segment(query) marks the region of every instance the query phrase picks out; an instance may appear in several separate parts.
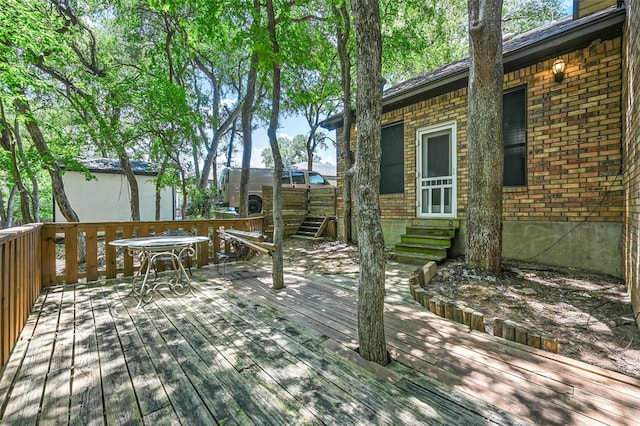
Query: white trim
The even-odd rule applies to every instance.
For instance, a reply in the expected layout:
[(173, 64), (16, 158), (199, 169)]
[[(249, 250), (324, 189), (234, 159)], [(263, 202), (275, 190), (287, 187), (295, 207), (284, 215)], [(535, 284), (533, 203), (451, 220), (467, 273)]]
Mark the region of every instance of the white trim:
[[(416, 217), (421, 218), (451, 218), (455, 219), (457, 216), (457, 123), (455, 120), (418, 129), (416, 132), (416, 171), (415, 175), (416, 183)], [(421, 208), (422, 198), (421, 183), (422, 157), (422, 140), (423, 136), (439, 132), (446, 131), (450, 132), (451, 137), (450, 142), (451, 168), (452, 174), (450, 177), (452, 180), (451, 209), (451, 213), (423, 213)]]

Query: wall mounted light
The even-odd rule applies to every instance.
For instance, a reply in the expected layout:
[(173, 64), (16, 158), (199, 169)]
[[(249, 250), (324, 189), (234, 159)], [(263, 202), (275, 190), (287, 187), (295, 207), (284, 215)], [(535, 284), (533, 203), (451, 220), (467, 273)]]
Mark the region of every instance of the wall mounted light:
[(557, 58), (553, 63), (552, 67), (552, 71), (555, 77), (555, 81), (559, 83), (563, 81), (565, 68), (566, 66), (564, 61), (560, 58)]

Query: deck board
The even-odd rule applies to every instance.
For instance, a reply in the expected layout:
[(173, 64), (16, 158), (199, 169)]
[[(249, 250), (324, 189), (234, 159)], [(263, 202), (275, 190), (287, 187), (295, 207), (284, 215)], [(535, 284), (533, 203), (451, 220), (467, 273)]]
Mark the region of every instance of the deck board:
[[(308, 349), (319, 344), (322, 337), (307, 335), (304, 346), (270, 325), (259, 330), (249, 328), (244, 331), (256, 342), (263, 347), (271, 346), (271, 356), (276, 357), (285, 352), (289, 362), (293, 367), (282, 369), (275, 379), (281, 383), (289, 381), (292, 374), (296, 377), (306, 377), (308, 386), (316, 392), (332, 395), (334, 400), (349, 400), (348, 393), (363, 405), (357, 412), (360, 420), (374, 421), (377, 412), (384, 415), (382, 408), (374, 397), (380, 397), (390, 402), (385, 408), (394, 408), (393, 396), (383, 393), (376, 393), (375, 380), (367, 376), (359, 375), (355, 369), (348, 371), (339, 367), (334, 368), (334, 364), (327, 362)], [(311, 395), (299, 395), (296, 389), (289, 389), (290, 393), (304, 402), (307, 407), (313, 409), (315, 415), (324, 418), (331, 418), (334, 414), (337, 401), (324, 401), (326, 406), (330, 407), (330, 411), (325, 410), (322, 403), (323, 395), (319, 394)], [(228, 317), (233, 317), (235, 322), (242, 322), (242, 318), (252, 318), (252, 312), (243, 305), (227, 304), (222, 308)], [(306, 333), (292, 324), (287, 328), (290, 334), (300, 335)], [(361, 418), (365, 408), (370, 411), (370, 418)], [(321, 373), (317, 377), (310, 377), (308, 373), (317, 371)], [(277, 319), (277, 312), (265, 313), (272, 317)], [(314, 403), (315, 406), (309, 407), (308, 403)], [(385, 418), (388, 423), (392, 418)], [(351, 419), (354, 423), (359, 419)]]
[(124, 289), (121, 285), (119, 292), (112, 288), (104, 288), (104, 296), (111, 301), (110, 309), (113, 314), (120, 344), (124, 354), (131, 379), (140, 408), (140, 413), (144, 420), (151, 414), (171, 405), (162, 383), (153, 366), (153, 362), (145, 346), (134, 320), (130, 315), (129, 309), (133, 309), (136, 300), (126, 297), (130, 287), (126, 284)]
[[(462, 381), (463, 385), (461, 388), (471, 393), (493, 394), (492, 403), (500, 403), (505, 406), (518, 401), (504, 393), (505, 387), (490, 374), (483, 369), (472, 370), (464, 366), (468, 363), (468, 357), (451, 357), (450, 347), (455, 347), (456, 342), (447, 342), (445, 347), (434, 345), (420, 347), (418, 340), (413, 342), (413, 352), (420, 351), (420, 361), (425, 358), (429, 364), (438, 366), (434, 368), (429, 368), (425, 365), (419, 365), (423, 372), (433, 375), (443, 382), (452, 385)], [(292, 307), (298, 312), (304, 313), (314, 320), (319, 321), (323, 319), (330, 318), (325, 324), (333, 325), (334, 330), (343, 330), (347, 338), (352, 341), (357, 337), (355, 311), (355, 303), (352, 308), (341, 312), (342, 308), (333, 307), (328, 303), (324, 303), (320, 306), (314, 306), (299, 299)], [(390, 338), (390, 331), (395, 332), (389, 325), (389, 320), (385, 319), (385, 326), (387, 333), (387, 341), (395, 350), (397, 356), (401, 352), (409, 353), (407, 348), (409, 344), (404, 343), (399, 339)], [(259, 287), (259, 283), (253, 287), (259, 292), (273, 300), (277, 299), (286, 300), (283, 295), (270, 294), (270, 290)], [(547, 398), (556, 397), (553, 393), (545, 388), (541, 388)], [(518, 413), (530, 415), (530, 407)], [(340, 300), (344, 303), (346, 298), (343, 293)], [(521, 382), (522, 387), (527, 387), (525, 382)], [(248, 280), (240, 280), (246, 284)], [(522, 392), (518, 398), (523, 398)], [(313, 297), (309, 300), (318, 300)], [(505, 389), (511, 390), (512, 386)], [(433, 331), (434, 335), (438, 331)], [(450, 338), (455, 338), (453, 334)], [(445, 362), (443, 358), (448, 358)], [(407, 339), (406, 335), (402, 338)]]
[[(274, 392), (280, 391), (279, 397), (288, 400), (289, 404), (299, 404), (316, 417), (325, 418), (332, 418), (334, 411), (340, 411), (341, 400), (350, 400), (336, 389), (332, 389), (332, 384), (321, 381), (316, 372), (305, 370), (290, 353), (290, 349), (285, 350), (281, 347), (267, 325), (263, 324), (259, 327), (233, 312), (230, 306), (221, 306), (219, 300), (215, 310), (220, 313), (215, 316), (213, 325), (221, 335), (225, 336), (227, 340), (226, 344), (235, 347), (237, 353), (242, 355), (243, 359), (241, 369), (256, 375), (261, 381), (263, 386)], [(263, 335), (267, 335), (269, 339), (262, 339)], [(347, 413), (342, 414), (348, 419)], [(357, 412), (362, 415), (362, 409)]]
[(153, 364), (153, 368), (158, 375), (169, 400), (179, 419), (189, 424), (209, 424), (216, 421), (200, 398), (190, 379), (183, 372), (179, 361), (173, 355), (162, 334), (163, 328), (154, 323), (153, 318), (148, 312), (138, 310), (136, 314), (136, 324)]
[(62, 416), (68, 415), (68, 411), (71, 393), (70, 389), (73, 354), (74, 324), (75, 308), (74, 304), (75, 292), (70, 287), (63, 290), (56, 336), (43, 398), (40, 418), (45, 423), (49, 422), (53, 424)]
[[(262, 373), (261, 351), (246, 345), (247, 341), (245, 336), (221, 318), (217, 310), (213, 310), (207, 314), (198, 309), (193, 309), (189, 303), (176, 304), (172, 299), (167, 305), (167, 312), (181, 320), (190, 322), (198, 333), (192, 333), (190, 340), (198, 350), (204, 358), (216, 362), (216, 374), (246, 415), (250, 417), (255, 422), (259, 422), (261, 418), (269, 418), (275, 423), (285, 424), (294, 422), (296, 417), (313, 418), (299, 402), (287, 394), (276, 395), (268, 389), (268, 382), (272, 381)], [(296, 407), (289, 413), (285, 410), (285, 406)], [(294, 412), (301, 414), (292, 418)], [(186, 316), (183, 312), (190, 312)], [(237, 342), (244, 342), (240, 346)]]
[(385, 320), (388, 348), (395, 361), (385, 368), (362, 360), (353, 350), (357, 347), (356, 275), (301, 275), (292, 271), (286, 273), (287, 289), (277, 292), (269, 289), (269, 272), (252, 264), (229, 265), (225, 278), (218, 275), (212, 267), (197, 271), (192, 294), (180, 297), (162, 289), (151, 302), (138, 310), (129, 284), (118, 280), (46, 289), (41, 294), (0, 379), (0, 424), (236, 424), (240, 425), (287, 424), (543, 424), (639, 424), (640, 383), (633, 379), (476, 332), (431, 314), (411, 299), (407, 290), (407, 269), (388, 270)]
[[(254, 330), (250, 335), (261, 344), (267, 344), (274, 340), (281, 347), (276, 350), (276, 355), (285, 352), (306, 366), (296, 377), (303, 375), (305, 370), (319, 371), (326, 383), (316, 387), (332, 395), (349, 395), (371, 410), (373, 415), (369, 418), (363, 418), (359, 409), (359, 419), (352, 419), (353, 423), (364, 420), (368, 422), (393, 424), (404, 423), (412, 424), (429, 419), (430, 424), (439, 424), (438, 419), (433, 417), (434, 413), (442, 414), (448, 410), (447, 422), (453, 421), (458, 424), (476, 424), (474, 416), (467, 416), (467, 410), (459, 406), (452, 405), (448, 398), (444, 404), (439, 404), (433, 396), (429, 402), (408, 401), (398, 389), (381, 386), (379, 380), (359, 368), (340, 366), (344, 360), (335, 356), (331, 362), (318, 356), (319, 348), (325, 338), (318, 334), (314, 336), (297, 327), (292, 323), (283, 322), (284, 329), (271, 325), (261, 330)], [(248, 306), (240, 301), (239, 306), (228, 302), (223, 308), (231, 315), (245, 318), (252, 315), (259, 317), (267, 316), (278, 318), (278, 311), (265, 311), (263, 306)], [(303, 342), (296, 341), (292, 336), (303, 336)], [(330, 418), (333, 413), (324, 413), (322, 419)], [(309, 347), (317, 349), (309, 351)], [(347, 418), (342, 414), (341, 419)]]
[(75, 335), (70, 407), (69, 414), (70, 424), (77, 425), (104, 425), (104, 417), (96, 415), (97, 411), (103, 409), (102, 402), (103, 391), (102, 391), (99, 365), (100, 365), (95, 332), (95, 325), (90, 293), (93, 287), (79, 284), (76, 288), (75, 307)]
[(45, 380), (49, 367), (52, 351), (55, 341), (57, 322), (62, 294), (62, 290), (49, 292), (47, 295), (33, 332), (32, 336), (19, 369), (17, 372), (11, 393), (17, 396), (9, 400), (4, 409), (4, 415), (9, 416), (15, 419), (14, 424), (19, 425), (27, 425), (36, 423), (40, 408), (40, 404), (45, 388)]
[[(464, 366), (470, 361), (456, 357), (451, 357), (450, 351), (439, 346), (425, 347), (420, 348), (417, 343), (412, 353), (420, 352), (419, 356), (414, 356), (408, 353), (401, 353), (400, 347), (406, 346), (389, 337), (389, 327), (386, 326), (387, 336), (387, 341), (392, 347), (390, 352), (404, 362), (408, 355), (412, 361), (415, 369), (446, 384), (453, 386), (471, 395), (482, 395), (492, 403), (504, 407), (508, 407), (515, 414), (530, 417), (544, 417), (547, 421), (560, 423), (564, 420), (559, 416), (555, 416), (555, 406), (546, 402), (537, 405), (524, 403), (529, 400), (526, 392), (519, 392), (517, 396), (510, 396), (510, 392), (504, 392), (515, 390), (510, 386), (503, 386), (504, 377), (498, 375), (498, 379), (480, 368), (473, 369)], [(348, 342), (353, 342), (357, 337), (357, 321), (354, 314), (351, 319), (347, 319), (338, 312), (329, 309), (325, 304), (324, 308), (308, 306), (303, 300), (299, 300), (290, 307), (298, 312), (307, 315), (309, 319), (317, 322), (321, 329), (328, 325), (333, 328), (332, 338), (341, 340), (339, 329)], [(283, 300), (288, 299), (282, 295), (271, 294), (270, 290), (260, 288), (261, 283), (256, 282), (253, 288), (258, 292), (262, 292), (265, 297), (271, 297), (272, 301), (278, 299)], [(547, 398), (556, 397), (547, 388), (535, 388)], [(456, 343), (451, 342), (446, 345), (453, 347)], [(240, 280), (246, 284), (249, 280)], [(544, 400), (540, 399), (532, 402), (539, 402)], [(552, 410), (544, 410), (551, 406)], [(355, 307), (349, 312), (355, 312)], [(314, 327), (309, 321), (308, 325)], [(440, 356), (433, 354), (439, 352)], [(277, 303), (272, 307), (277, 308)], [(441, 357), (447, 357), (446, 361)], [(346, 296), (342, 295), (341, 300)], [(319, 323), (324, 320), (324, 324)]]
[[(637, 424), (636, 419), (640, 418), (640, 394), (637, 380), (606, 371), (553, 354), (512, 344), (504, 344), (492, 336), (475, 332), (470, 333), (465, 327), (437, 317), (410, 301), (403, 302), (396, 298), (393, 303), (386, 306), (385, 326), (390, 350), (401, 362), (412, 365), (415, 369), (470, 394), (482, 397), (489, 402), (526, 418), (558, 424), (566, 423), (569, 418), (572, 423), (617, 424)], [(324, 316), (330, 319), (316, 328), (326, 333), (329, 327), (333, 338), (339, 339), (342, 333), (346, 343), (355, 341), (355, 277), (334, 281), (330, 278), (314, 277), (309, 280), (301, 279), (277, 296), (259, 286), (259, 279), (245, 279), (243, 270), (239, 269), (227, 274), (233, 284), (244, 291), (257, 294), (274, 308), (295, 311), (296, 318), (304, 317), (310, 326)]]
[(131, 424), (140, 423), (141, 417), (132, 381), (129, 374), (126, 360), (119, 341), (114, 319), (104, 298), (102, 286), (96, 286), (91, 293), (91, 302), (94, 313), (95, 330), (97, 339), (97, 346), (103, 391), (104, 411), (107, 424)]

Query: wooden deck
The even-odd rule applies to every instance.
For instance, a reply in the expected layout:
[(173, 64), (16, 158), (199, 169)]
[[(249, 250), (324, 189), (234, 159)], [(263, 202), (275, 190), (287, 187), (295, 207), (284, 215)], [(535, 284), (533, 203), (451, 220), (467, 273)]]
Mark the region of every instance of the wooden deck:
[(355, 275), (325, 276), (286, 274), (287, 289), (276, 293), (269, 289), (269, 270), (256, 264), (242, 263), (228, 266), (226, 277), (220, 277), (212, 266), (197, 271), (193, 294), (183, 297), (163, 292), (142, 309), (135, 310), (136, 300), (128, 295), (129, 285), (118, 282), (48, 288), (42, 293), (0, 379), (0, 424), (264, 424), (444, 424), (640, 424), (640, 381), (552, 354), (503, 341), (436, 317), (411, 300), (407, 290), (408, 270), (397, 265), (389, 266), (385, 322), (389, 349), (395, 361), (385, 368), (362, 362), (352, 349), (356, 348)]

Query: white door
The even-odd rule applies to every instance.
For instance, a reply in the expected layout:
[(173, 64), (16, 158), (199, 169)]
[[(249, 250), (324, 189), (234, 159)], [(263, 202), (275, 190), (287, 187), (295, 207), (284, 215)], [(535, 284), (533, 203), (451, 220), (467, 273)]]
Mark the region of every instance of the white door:
[(417, 217), (426, 218), (455, 218), (456, 212), (456, 123), (451, 123), (418, 130), (417, 135)]

